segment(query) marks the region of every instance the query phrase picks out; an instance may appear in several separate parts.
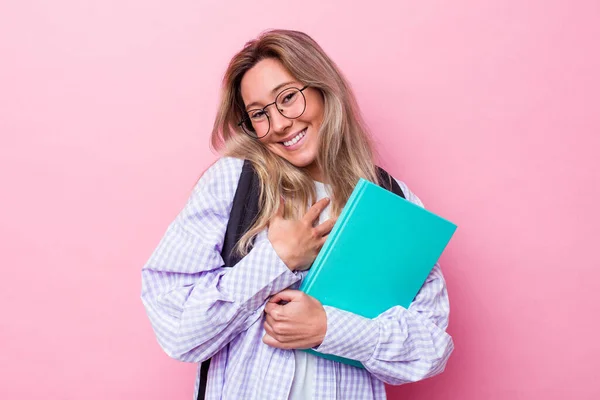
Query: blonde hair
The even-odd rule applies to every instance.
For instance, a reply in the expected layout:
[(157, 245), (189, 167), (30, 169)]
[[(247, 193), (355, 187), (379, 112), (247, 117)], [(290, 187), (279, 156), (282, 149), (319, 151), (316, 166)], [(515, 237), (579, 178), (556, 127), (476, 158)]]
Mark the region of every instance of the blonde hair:
[(323, 174), (324, 180), (331, 185), (331, 217), (338, 216), (360, 177), (373, 182), (378, 182), (370, 136), (366, 128), (351, 88), (336, 65), (310, 36), (302, 32), (286, 30), (269, 30), (249, 42), (231, 60), (223, 78), (220, 106), (217, 113), (211, 137), (211, 146), (222, 155), (245, 159), (252, 162), (260, 181), (259, 214), (251, 228), (241, 239), (236, 248), (240, 255), (246, 255), (253, 238), (264, 229), (279, 207), (281, 197), (285, 198), (285, 218), (300, 218), (314, 201), (316, 196), (313, 180), (304, 168), (298, 168), (269, 150), (256, 139), (251, 138), (241, 130), (237, 123), (242, 119), (245, 108), (240, 91), (240, 82), (245, 73), (260, 61), (267, 58), (277, 59), (299, 82), (321, 91), (324, 101), (323, 121), (319, 131), (319, 152), (316, 160)]

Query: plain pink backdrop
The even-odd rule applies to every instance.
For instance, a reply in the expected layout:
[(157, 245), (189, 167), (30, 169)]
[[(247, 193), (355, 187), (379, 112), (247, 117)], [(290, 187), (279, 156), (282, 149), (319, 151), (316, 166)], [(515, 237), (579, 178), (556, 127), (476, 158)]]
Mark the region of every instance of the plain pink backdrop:
[(192, 399), (195, 365), (171, 361), (158, 346), (140, 300), (140, 270), (170, 222), (184, 204), (198, 175), (216, 157), (207, 147), (217, 103), (220, 80), (230, 57), (249, 39), (271, 26), (298, 29), (311, 34), (340, 66), (352, 84), (380, 151), (382, 164), (409, 185), (431, 209), (456, 222), (460, 228), (441, 261), (447, 279), (452, 306), (450, 329), (457, 347), (443, 375), (418, 383), (389, 389), (390, 399), (600, 399), (598, 378), (600, 294), (599, 226), (600, 146), (600, 1), (532, 0), (370, 1), (350, 6), (349, 2), (183, 1), (1, 1), (0, 6), (0, 241), (2, 273), (0, 280), (0, 399)]

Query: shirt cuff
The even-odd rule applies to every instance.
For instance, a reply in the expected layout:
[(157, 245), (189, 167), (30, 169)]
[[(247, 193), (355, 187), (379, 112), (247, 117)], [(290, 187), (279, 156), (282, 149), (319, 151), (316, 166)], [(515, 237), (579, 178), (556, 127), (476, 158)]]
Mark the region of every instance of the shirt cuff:
[(322, 343), (318, 346), (312, 349), (325, 354), (332, 354), (341, 357), (364, 362), (371, 358), (377, 346), (379, 334), (379, 329), (377, 321), (349, 312), (330, 306), (324, 306), (327, 316), (327, 329), (325, 337)]
[(250, 252), (225, 274), (221, 278), (223, 288), (227, 288), (228, 295), (244, 305), (246, 309), (253, 311), (259, 308), (267, 298), (287, 288), (300, 279), (296, 274), (290, 270), (277, 254), (269, 241), (265, 240), (255, 245)]

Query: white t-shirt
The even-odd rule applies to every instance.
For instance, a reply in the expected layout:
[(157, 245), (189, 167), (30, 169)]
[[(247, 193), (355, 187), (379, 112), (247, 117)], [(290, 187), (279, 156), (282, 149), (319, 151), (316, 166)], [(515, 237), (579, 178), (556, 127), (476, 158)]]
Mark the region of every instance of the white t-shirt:
[[(301, 350), (294, 350), (295, 360), (295, 371), (290, 394), (288, 400), (309, 400), (314, 398), (314, 393), (316, 378), (317, 361), (317, 356), (313, 355)], [(329, 195), (327, 191), (329, 185), (315, 181), (316, 193), (317, 201)], [(320, 216), (319, 224), (323, 222), (329, 218), (331, 202), (323, 211)]]

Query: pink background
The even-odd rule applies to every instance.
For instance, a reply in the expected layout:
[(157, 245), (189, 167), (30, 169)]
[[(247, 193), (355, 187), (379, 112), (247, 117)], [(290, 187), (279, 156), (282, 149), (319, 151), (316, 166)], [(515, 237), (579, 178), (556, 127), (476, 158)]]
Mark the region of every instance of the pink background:
[(457, 346), (444, 374), (423, 382), (389, 389), (390, 399), (600, 399), (598, 376), (599, 279), (598, 228), (600, 101), (600, 3), (596, 1), (436, 0), (368, 2), (350, 7), (347, 1), (264, 2), (260, 1), (29, 1), (0, 2), (0, 243), (2, 276), (0, 280), (0, 399), (192, 399), (195, 365), (171, 361), (158, 347), (140, 300), (140, 269), (187, 198), (198, 175), (215, 157), (207, 147), (222, 74), (232, 54), (264, 28), (281, 27), (303, 30), (312, 35), (341, 67), (354, 87), (367, 120), (377, 140), (384, 166), (409, 184), (429, 208), (456, 222), (460, 229), (441, 260), (447, 278), (452, 307), (450, 331)]

